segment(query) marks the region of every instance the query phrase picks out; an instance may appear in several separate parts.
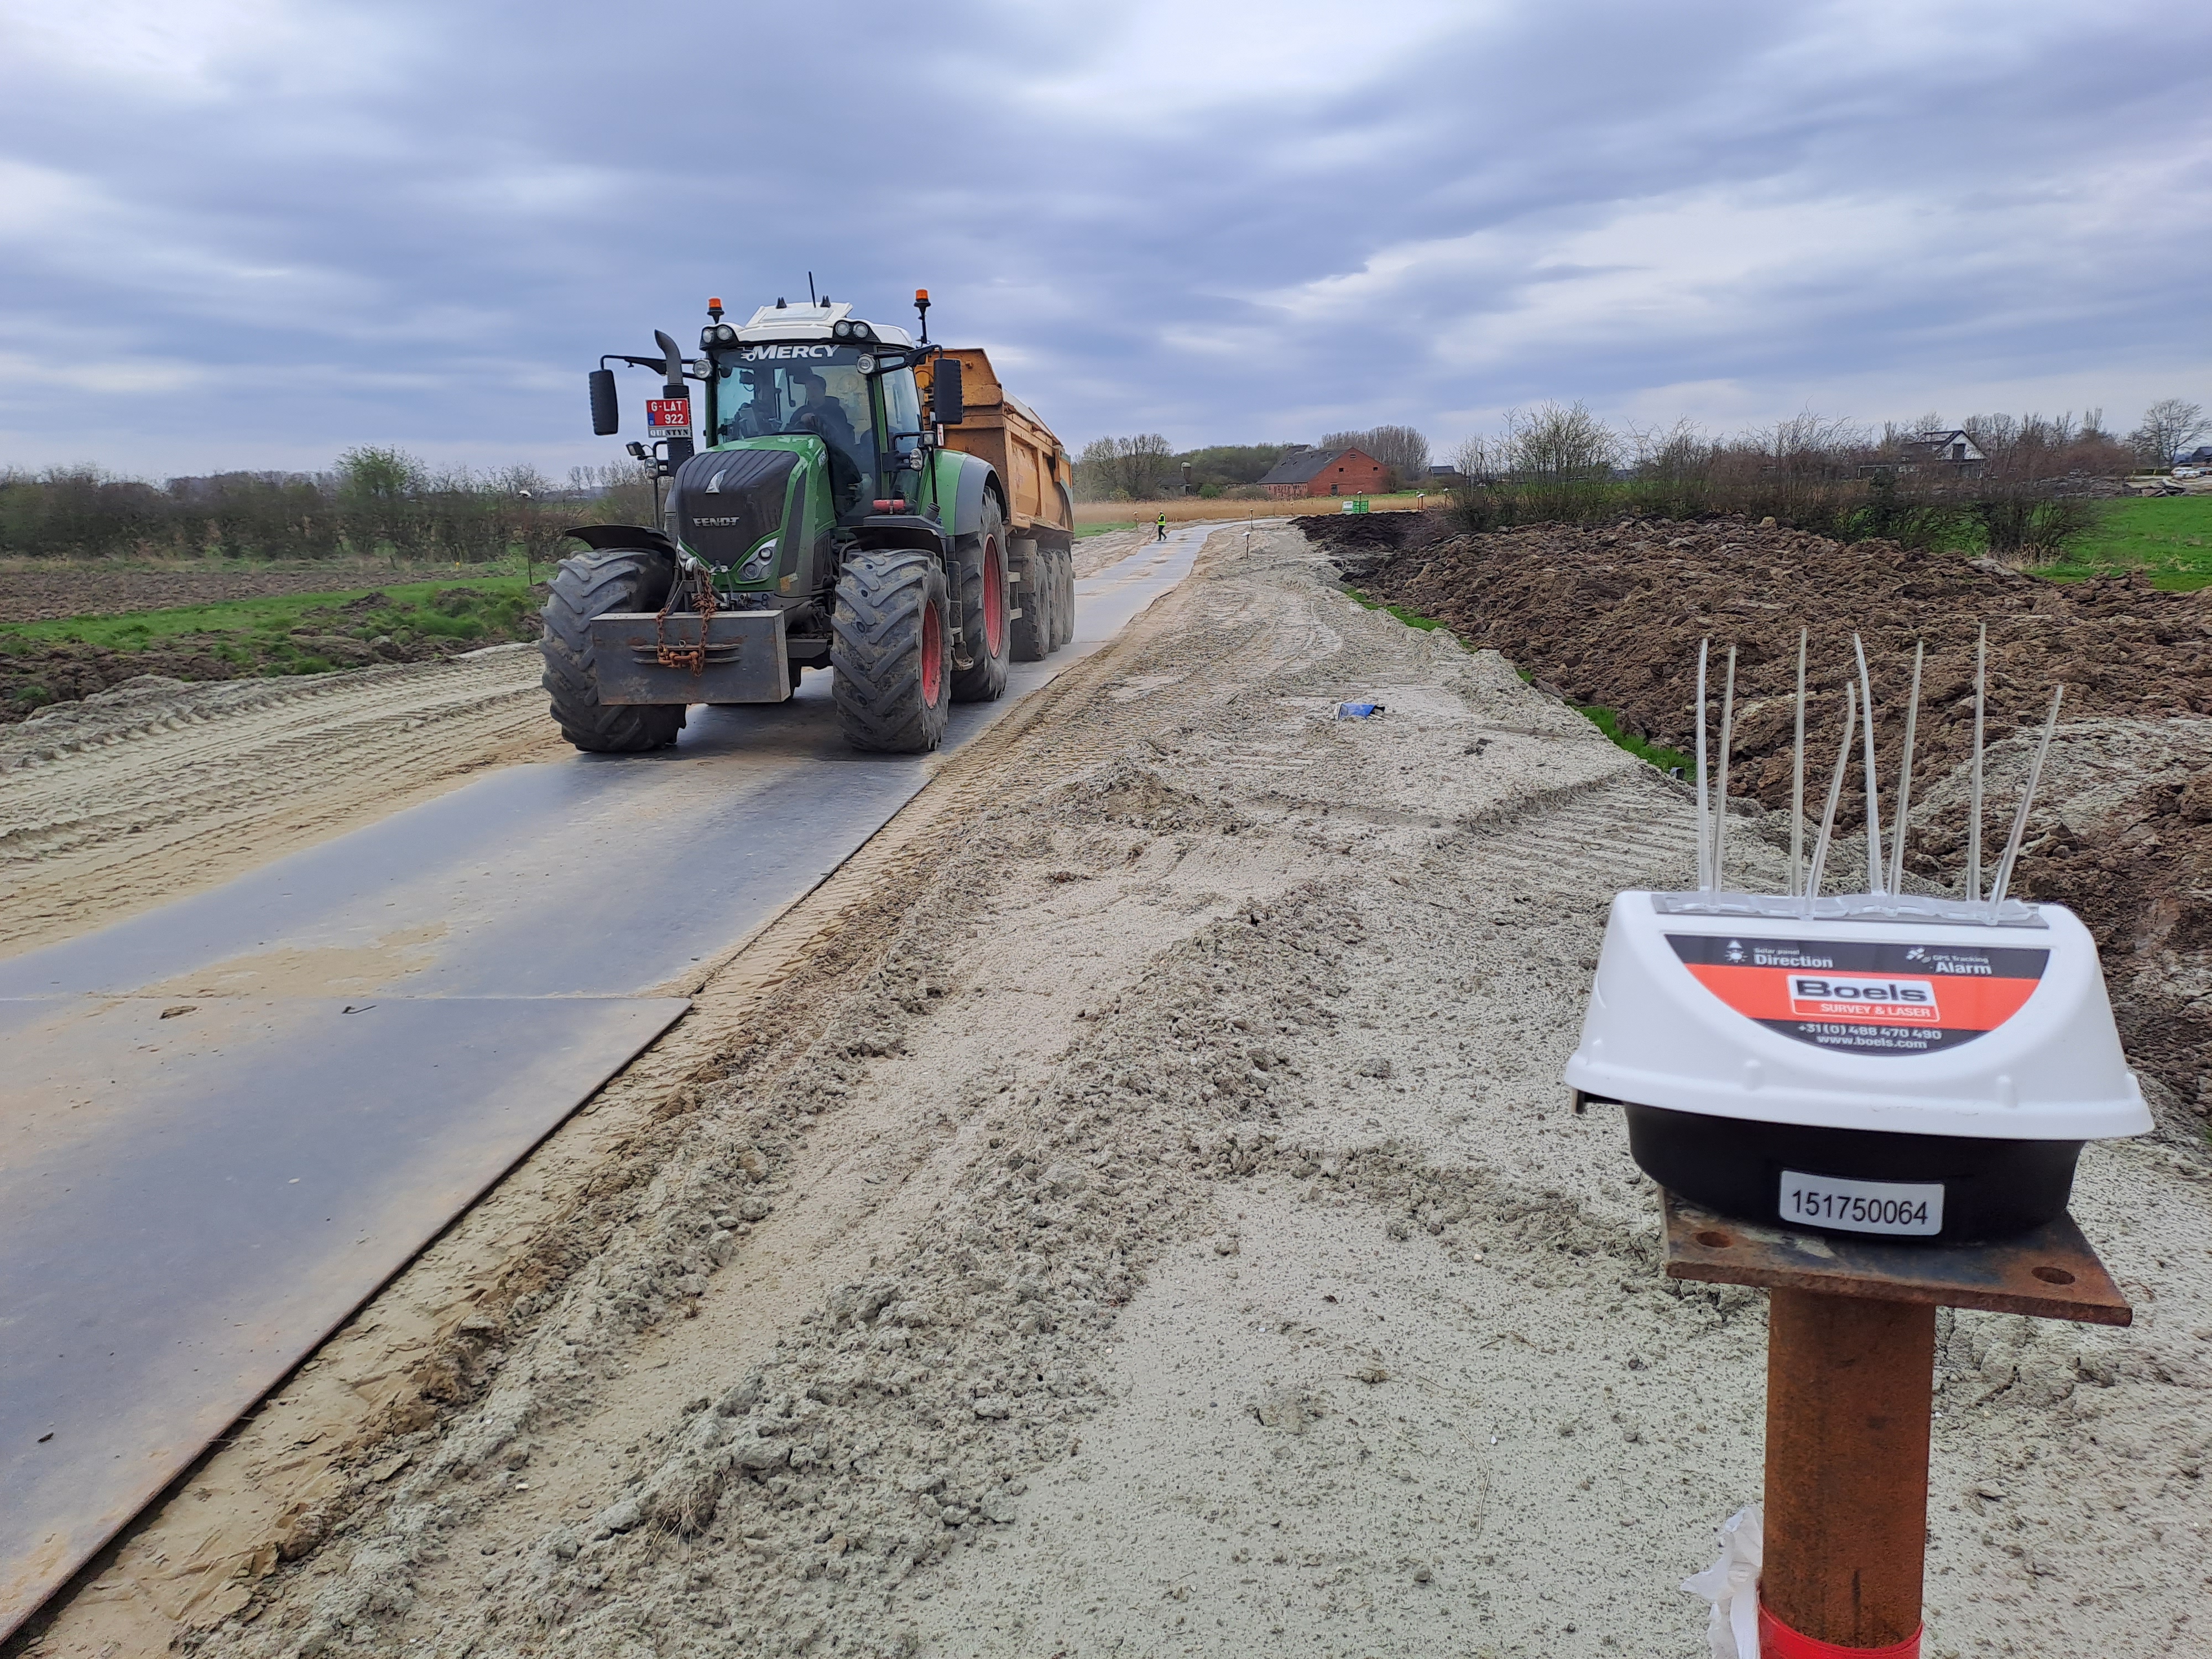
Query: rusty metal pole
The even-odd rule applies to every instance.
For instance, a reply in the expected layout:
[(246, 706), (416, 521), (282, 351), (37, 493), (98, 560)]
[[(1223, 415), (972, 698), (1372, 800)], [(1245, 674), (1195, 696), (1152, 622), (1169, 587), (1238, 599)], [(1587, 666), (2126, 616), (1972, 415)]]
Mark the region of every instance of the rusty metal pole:
[(1765, 1612), (1801, 1635), (1844, 1648), (1880, 1650), (1905, 1642), (1921, 1628), (1936, 1311), (1934, 1305), (1778, 1288), (1771, 1291), (1765, 1498), (1765, 1555), (1759, 1595)]

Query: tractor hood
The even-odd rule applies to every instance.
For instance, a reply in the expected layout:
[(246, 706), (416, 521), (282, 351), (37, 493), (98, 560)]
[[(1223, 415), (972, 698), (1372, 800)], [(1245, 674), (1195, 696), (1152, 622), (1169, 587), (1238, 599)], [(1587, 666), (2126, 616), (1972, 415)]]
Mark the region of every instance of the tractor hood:
[(728, 568), (741, 565), (767, 537), (775, 536), (784, 523), (793, 478), (806, 458), (804, 449), (818, 447), (818, 440), (786, 440), (775, 447), (715, 449), (698, 453), (684, 462), (675, 474), (672, 504), (678, 538), (692, 553), (713, 566)]

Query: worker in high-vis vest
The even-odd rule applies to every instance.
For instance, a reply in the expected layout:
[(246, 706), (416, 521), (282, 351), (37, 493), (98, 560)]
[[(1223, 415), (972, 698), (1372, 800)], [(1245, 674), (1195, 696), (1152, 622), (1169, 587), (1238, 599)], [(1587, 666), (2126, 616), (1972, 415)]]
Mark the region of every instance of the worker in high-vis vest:
[(1166, 519), (1163, 509), (1158, 514), (1156, 520), (1156, 541), (1164, 541), (1165, 538)]

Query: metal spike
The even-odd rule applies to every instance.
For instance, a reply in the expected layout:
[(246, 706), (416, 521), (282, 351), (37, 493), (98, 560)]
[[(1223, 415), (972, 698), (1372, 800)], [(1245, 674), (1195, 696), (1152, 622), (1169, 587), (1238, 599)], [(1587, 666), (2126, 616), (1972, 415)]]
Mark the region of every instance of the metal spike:
[(1820, 892), (1845, 774), (1850, 761), (1856, 702), (1855, 691), (1847, 678), (1844, 686), (1846, 702), (1843, 735), (1806, 885), (1801, 902), (1801, 915), (1809, 917)]
[(1715, 809), (1712, 865), (1714, 889), (1718, 890), (1725, 886), (1725, 847), (1728, 824), (1727, 789), (1732, 739), (1734, 685), (1737, 647), (1730, 645), (1726, 671), (1715, 787)]
[(1698, 878), (1699, 891), (1712, 891), (1710, 857), (1711, 841), (1707, 805), (1708, 775), (1707, 756), (1707, 665), (1710, 639), (1701, 640), (1697, 676), (1696, 740), (1698, 859)]
[(1986, 698), (1986, 623), (1978, 627), (1975, 685), (1970, 794), (1970, 818), (1966, 897), (1972, 902), (1981, 897), (1984, 728)]
[(1905, 845), (1907, 831), (1917, 714), (1920, 702), (1925, 641), (1916, 641), (1916, 651), (1903, 750), (1890, 858), (1888, 887), (1893, 893), (1901, 893)]
[(1861, 700), (1864, 711), (1863, 736), (1867, 832), (1868, 893), (1876, 895), (1884, 893), (1878, 787), (1875, 748), (1875, 729), (1870, 682), (1863, 646), (1856, 633), (1853, 641), (1861, 685)]
[(2022, 842), (2039, 778), (2052, 738), (2063, 696), (2063, 685), (2055, 687), (2045, 724), (2031, 763), (2014, 821), (1990, 888), (1988, 915), (1993, 921), (2003, 899)]
[(1797, 665), (1789, 893), (1795, 896), (1802, 891), (1803, 862), (1803, 803), (1805, 773), (1805, 738), (1808, 630), (1802, 628)]

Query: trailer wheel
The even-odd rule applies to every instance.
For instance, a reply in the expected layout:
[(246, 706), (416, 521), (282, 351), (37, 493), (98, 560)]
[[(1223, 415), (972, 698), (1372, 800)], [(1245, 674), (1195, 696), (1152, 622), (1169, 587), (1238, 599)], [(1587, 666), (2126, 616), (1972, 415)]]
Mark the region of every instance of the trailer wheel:
[(1075, 625), (1076, 606), (1072, 550), (1056, 546), (1051, 551), (1055, 601), (1052, 618), (1054, 632), (1051, 648), (1056, 649), (1072, 641)]
[(1014, 544), (1020, 550), (1010, 556), (1010, 565), (1019, 576), (1013, 591), (1019, 613), (1011, 622), (1012, 657), (1017, 662), (1032, 662), (1044, 659), (1054, 646), (1057, 602), (1056, 570), (1049, 550), (1032, 540)]
[(838, 583), (832, 625), (833, 698), (844, 738), (856, 750), (917, 754), (937, 749), (945, 731), (952, 681), (947, 592), (943, 573), (932, 556), (917, 551), (898, 550), (857, 554), (848, 559)]
[(1010, 647), (1007, 556), (1000, 509), (994, 499), (985, 496), (980, 533), (961, 538), (958, 552), (959, 601), (961, 607), (962, 655), (955, 657), (951, 697), (957, 702), (989, 702), (1000, 697), (1006, 687)]
[(674, 562), (665, 554), (649, 550), (616, 550), (572, 557), (562, 562), (550, 585), (550, 596), (542, 611), (543, 686), (550, 696), (552, 714), (568, 742), (586, 752), (634, 754), (673, 744), (687, 718), (684, 705), (605, 705), (599, 699), (589, 625), (595, 617), (614, 612), (659, 610), (674, 579)]

